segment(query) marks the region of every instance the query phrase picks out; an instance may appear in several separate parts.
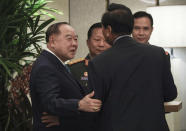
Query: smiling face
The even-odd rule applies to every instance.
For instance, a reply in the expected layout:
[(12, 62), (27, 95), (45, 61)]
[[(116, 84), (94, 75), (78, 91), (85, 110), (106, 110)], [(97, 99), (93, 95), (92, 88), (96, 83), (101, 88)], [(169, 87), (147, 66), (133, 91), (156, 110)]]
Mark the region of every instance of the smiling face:
[(73, 28), (70, 26), (66, 24), (65, 25), (61, 25), (59, 28), (60, 33), (58, 34), (53, 34), (51, 37), (50, 35), (49, 42), (53, 52), (63, 61), (64, 61), (64, 62), (73, 58), (74, 58), (74, 57), (76, 53), (77, 47), (78, 47), (77, 36)]
[(132, 34), (133, 38), (138, 42), (144, 44), (148, 43), (149, 40), (152, 32), (153, 31), (153, 27), (151, 26), (151, 22), (149, 18), (145, 17), (141, 17), (139, 18), (135, 18), (134, 21), (134, 26)]
[(87, 43), (89, 50), (91, 56), (94, 57), (99, 54), (106, 50), (107, 49), (111, 47), (105, 40), (103, 35), (102, 28), (95, 28), (92, 32), (92, 33), (91, 37), (87, 40)]

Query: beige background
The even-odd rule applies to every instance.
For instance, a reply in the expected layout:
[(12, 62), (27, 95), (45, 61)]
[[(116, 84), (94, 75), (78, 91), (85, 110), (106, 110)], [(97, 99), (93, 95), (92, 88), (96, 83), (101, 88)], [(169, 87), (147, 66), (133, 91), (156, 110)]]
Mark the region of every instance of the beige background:
[(57, 9), (62, 12), (63, 12), (63, 15), (61, 15), (54, 13), (50, 13), (52, 14), (56, 17), (56, 21), (54, 22), (58, 22), (63, 21), (69, 22), (69, 0), (52, 0), (54, 1), (48, 4), (47, 5), (52, 8)]
[(70, 23), (75, 29), (76, 30), (79, 37), (78, 39), (79, 47), (77, 53), (76, 58), (83, 57), (85, 57), (88, 52), (88, 50), (86, 44), (87, 36), (87, 32), (89, 28), (92, 24), (96, 22), (100, 22), (101, 21), (101, 17), (103, 13), (105, 10), (105, 0), (70, 0)]

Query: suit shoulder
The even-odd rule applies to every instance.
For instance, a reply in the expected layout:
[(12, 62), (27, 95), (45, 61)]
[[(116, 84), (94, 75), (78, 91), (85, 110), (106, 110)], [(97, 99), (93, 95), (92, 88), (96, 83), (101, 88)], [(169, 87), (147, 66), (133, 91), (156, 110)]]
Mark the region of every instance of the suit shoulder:
[(70, 65), (69, 66), (75, 65), (76, 64), (81, 63), (85, 61), (85, 58), (80, 58), (72, 60), (66, 64)]

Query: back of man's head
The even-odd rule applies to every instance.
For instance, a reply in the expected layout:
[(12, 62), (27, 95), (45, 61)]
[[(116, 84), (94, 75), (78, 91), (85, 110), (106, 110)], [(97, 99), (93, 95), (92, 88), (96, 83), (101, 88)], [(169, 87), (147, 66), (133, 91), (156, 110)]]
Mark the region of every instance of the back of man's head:
[(134, 14), (133, 16), (135, 20), (136, 19), (140, 18), (145, 17), (149, 19), (151, 23), (152, 28), (153, 26), (153, 19), (151, 15), (151, 14), (148, 13), (144, 11), (139, 11), (135, 13)]
[(115, 3), (112, 3), (108, 6), (107, 11), (113, 11), (118, 9), (122, 9), (126, 10), (126, 8), (129, 8), (124, 5)]
[(110, 4), (107, 10), (109, 10), (103, 14), (101, 21), (104, 27), (107, 28), (109, 26), (111, 26), (112, 30), (112, 33), (119, 35), (127, 35), (131, 34), (133, 27), (133, 22), (134, 24), (133, 17), (132, 13), (130, 9), (124, 5), (112, 3), (113, 4)]

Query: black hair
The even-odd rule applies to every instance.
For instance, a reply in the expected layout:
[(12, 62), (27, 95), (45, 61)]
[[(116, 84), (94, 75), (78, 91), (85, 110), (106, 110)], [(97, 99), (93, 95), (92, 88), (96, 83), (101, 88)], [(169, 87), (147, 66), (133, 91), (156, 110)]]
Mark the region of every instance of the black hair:
[(148, 13), (144, 11), (139, 11), (135, 13), (134, 13), (133, 17), (135, 18), (133, 19), (142, 18), (140, 17), (145, 17), (149, 18), (150, 22), (151, 22), (151, 26), (153, 26), (153, 19), (151, 15), (151, 14)]
[[(112, 3), (108, 6), (107, 11), (113, 11), (117, 9), (124, 9), (125, 11), (126, 7), (126, 6), (121, 4), (113, 3)], [(127, 6), (127, 8), (128, 8), (128, 7)]]
[(90, 39), (92, 35), (93, 30), (96, 28), (102, 28), (102, 26), (101, 22), (97, 23), (96, 23), (92, 25), (89, 29), (87, 34), (87, 38)]
[(65, 24), (68, 25), (70, 24), (66, 22), (59, 22), (54, 24), (53, 24), (49, 26), (46, 32), (46, 40), (47, 44), (49, 41), (49, 37), (54, 34), (59, 34), (60, 33), (59, 28), (60, 26)]
[(111, 26), (112, 30), (112, 33), (123, 35), (125, 34), (128, 35), (132, 33), (133, 27), (134, 22), (133, 17), (131, 10), (127, 7), (125, 5), (112, 3), (112, 4), (109, 5), (107, 9), (108, 11), (104, 13), (101, 20), (102, 24), (106, 29), (107, 26)]

